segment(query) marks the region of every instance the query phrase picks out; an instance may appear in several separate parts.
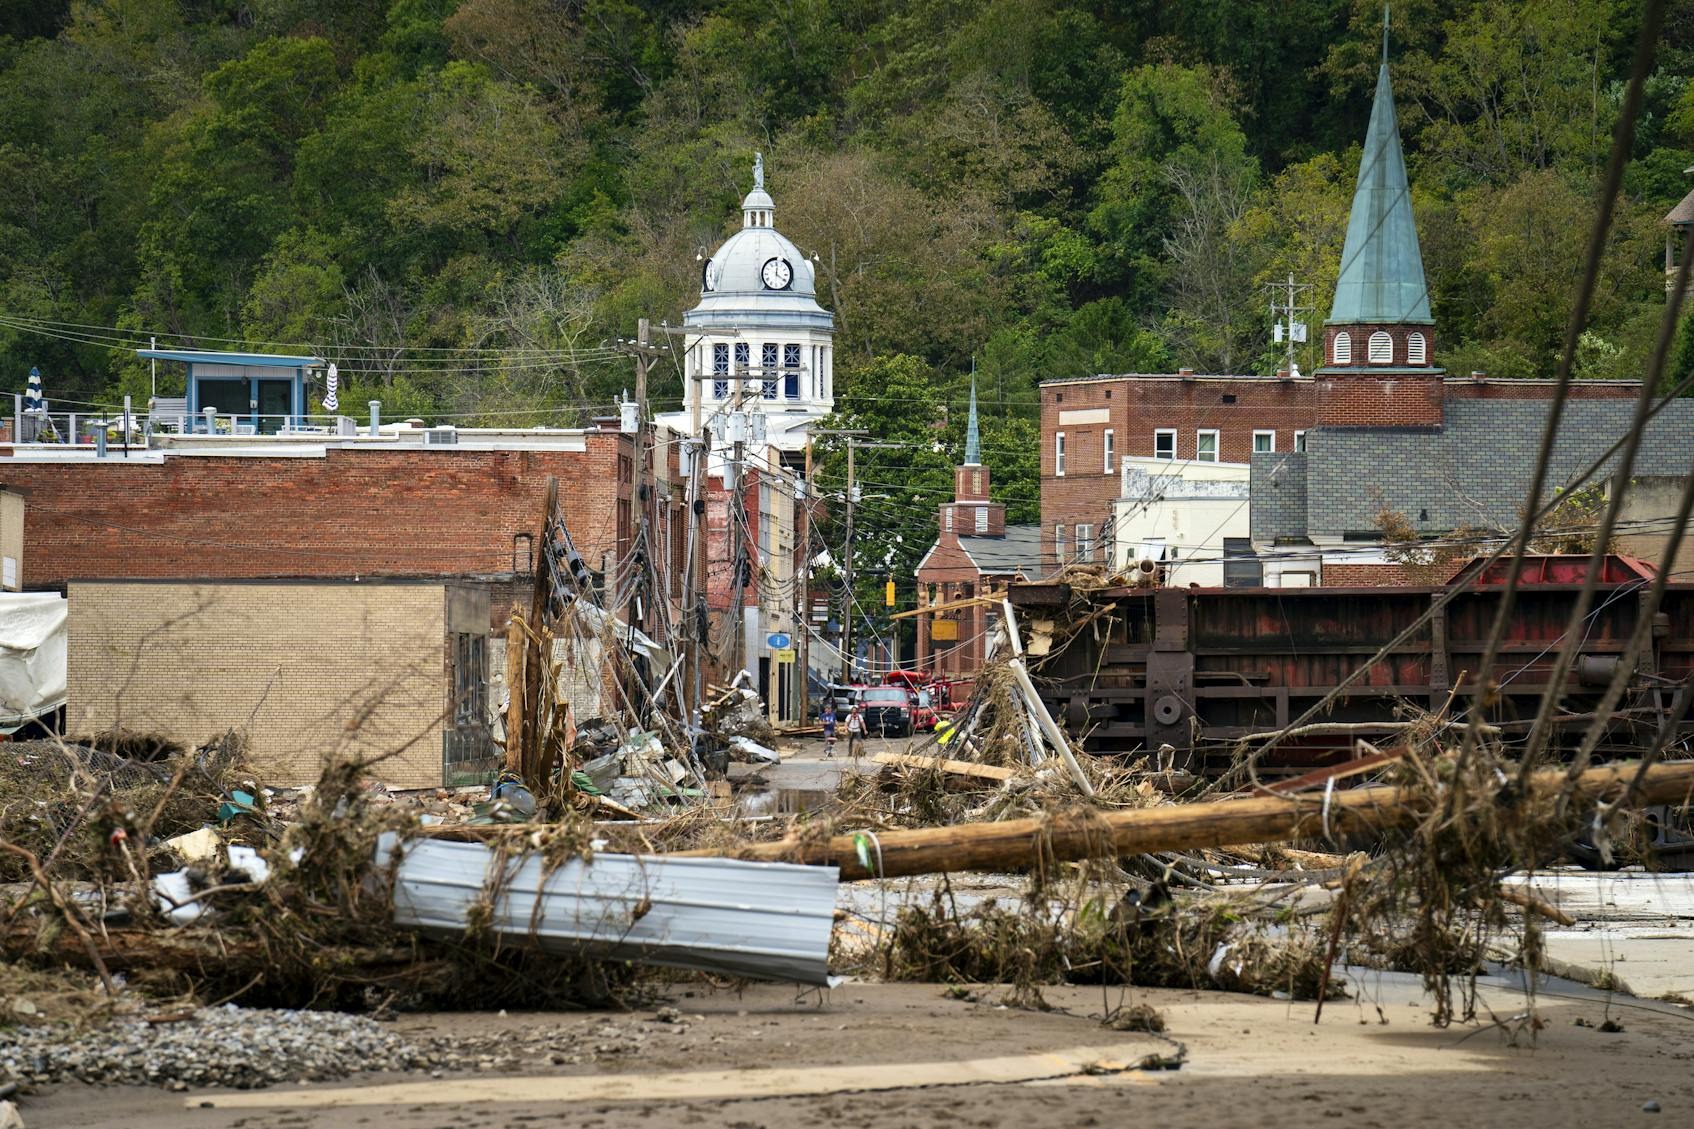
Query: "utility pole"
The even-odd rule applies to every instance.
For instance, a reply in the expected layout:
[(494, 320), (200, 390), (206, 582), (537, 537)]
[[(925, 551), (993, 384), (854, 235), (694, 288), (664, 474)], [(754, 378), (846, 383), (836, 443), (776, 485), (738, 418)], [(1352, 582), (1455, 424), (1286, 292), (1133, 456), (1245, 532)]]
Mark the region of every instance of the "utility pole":
[(854, 665), (853, 644), (853, 620), (854, 600), (853, 593), (856, 485), (856, 452), (860, 449), (900, 448), (901, 443), (861, 442), (860, 437), (870, 434), (862, 429), (821, 429), (812, 431), (811, 435), (841, 436), (845, 438), (848, 456), (847, 481), (845, 496), (845, 531), (843, 555), (844, 600), (841, 644), (842, 656), (842, 681), (851, 685)]
[(1310, 312), (1314, 307), (1297, 303), (1311, 288), (1311, 284), (1297, 283), (1291, 271), (1285, 281), (1266, 284), (1271, 295), (1270, 312), (1274, 320), (1273, 338), (1278, 343), (1286, 343), (1286, 374), (1291, 377), (1299, 374), (1296, 358), (1296, 344), (1306, 344), (1308, 338), (1308, 325), (1303, 321), (1297, 319), (1297, 315)]
[[(655, 577), (658, 573), (651, 560), (647, 505), (651, 492), (649, 481), (651, 466), (649, 443), (651, 436), (651, 416), (648, 403), (648, 372), (652, 360), (666, 351), (652, 344), (649, 318), (639, 318), (637, 341), (623, 343), (619, 349), (633, 357), (636, 366), (631, 475), (628, 498), (630, 548), (641, 546), (642, 553), (631, 552), (629, 571), (624, 579), (625, 613), (632, 628), (645, 628), (645, 602), (642, 596), (643, 559)], [(650, 592), (646, 598), (651, 599), (655, 594)]]
[(853, 648), (853, 623), (854, 595), (853, 591), (854, 525), (856, 482), (856, 443), (850, 435), (847, 440), (848, 457), (847, 480), (845, 500), (845, 528), (844, 571), (845, 593), (843, 613), (842, 650), (843, 658), (843, 683), (853, 684), (854, 653)]
[(730, 491), (727, 509), (731, 566), (730, 589), (734, 618), (730, 655), (730, 679), (734, 679), (745, 665), (745, 577), (751, 572), (748, 557), (751, 548), (742, 542), (742, 530), (746, 524), (743, 469), (747, 422), (743, 412), (745, 371), (735, 371), (732, 366), (732, 408), (729, 422), (732, 451), (731, 461), (726, 468), (725, 482)]
[(809, 694), (810, 572), (812, 556), (810, 552), (810, 517), (812, 500), (813, 454), (813, 438), (809, 432), (806, 437), (804, 456), (804, 478), (796, 492), (800, 508), (798, 519), (800, 552), (797, 559), (801, 574), (797, 578), (797, 609), (794, 617), (797, 649), (798, 703), (794, 716), (802, 727), (808, 720)]

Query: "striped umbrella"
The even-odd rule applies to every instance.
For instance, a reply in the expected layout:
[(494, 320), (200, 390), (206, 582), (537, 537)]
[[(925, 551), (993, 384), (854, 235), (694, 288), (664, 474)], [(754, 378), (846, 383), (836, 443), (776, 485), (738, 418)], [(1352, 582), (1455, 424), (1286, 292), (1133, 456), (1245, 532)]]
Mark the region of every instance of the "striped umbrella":
[(332, 363), (328, 366), (326, 378), (326, 391), (322, 401), (322, 407), (327, 412), (336, 412), (338, 408), (338, 369), (336, 364)]
[(23, 407), (26, 413), (39, 414), (45, 411), (45, 402), (43, 397), (41, 375), (38, 367), (32, 367), (29, 373)]

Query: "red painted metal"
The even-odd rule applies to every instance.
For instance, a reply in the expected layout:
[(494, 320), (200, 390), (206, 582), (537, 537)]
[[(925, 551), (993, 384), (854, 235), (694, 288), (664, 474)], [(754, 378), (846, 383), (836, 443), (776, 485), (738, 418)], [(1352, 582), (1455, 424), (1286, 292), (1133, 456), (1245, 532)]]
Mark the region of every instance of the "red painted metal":
[[(1031, 671), (1053, 714), (1093, 752), (1130, 754), (1170, 745), (1190, 771), (1220, 771), (1244, 735), (1277, 730), (1321, 700), (1451, 590), (1447, 586), (1333, 589), (1103, 589), (1084, 594), (1060, 583), (1012, 586), (1010, 602), (1044, 616), (1083, 600), (1113, 607), (1077, 639)], [(1499, 607), (1507, 565), (1486, 569), (1474, 566), (1478, 582), (1417, 628), (1404, 643), (1376, 662), (1325, 711), (1324, 721), (1367, 726), (1365, 733), (1303, 739), (1277, 751), (1274, 759), (1290, 773), (1349, 759), (1353, 738), (1407, 716), (1406, 707), (1441, 710), (1461, 678), (1474, 679)], [(1500, 692), (1488, 719), (1510, 734), (1526, 732), (1551, 678), (1574, 597), (1587, 576), (1587, 556), (1528, 557), (1494, 674)], [(1633, 557), (1605, 557), (1596, 600), (1580, 641), (1579, 658), (1563, 688), (1564, 733), (1580, 734), (1634, 631), (1654, 569)], [(1623, 747), (1641, 741), (1670, 699), (1663, 687), (1694, 672), (1694, 585), (1671, 584), (1608, 740)]]

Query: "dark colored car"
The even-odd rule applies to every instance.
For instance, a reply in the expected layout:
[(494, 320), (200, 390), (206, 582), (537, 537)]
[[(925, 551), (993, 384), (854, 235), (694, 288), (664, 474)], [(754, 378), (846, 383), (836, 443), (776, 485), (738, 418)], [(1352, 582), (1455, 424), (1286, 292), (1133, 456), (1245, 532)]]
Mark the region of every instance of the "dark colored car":
[(860, 694), (860, 707), (866, 735), (909, 736), (914, 732), (914, 712), (912, 695), (901, 687), (879, 686), (864, 689)]

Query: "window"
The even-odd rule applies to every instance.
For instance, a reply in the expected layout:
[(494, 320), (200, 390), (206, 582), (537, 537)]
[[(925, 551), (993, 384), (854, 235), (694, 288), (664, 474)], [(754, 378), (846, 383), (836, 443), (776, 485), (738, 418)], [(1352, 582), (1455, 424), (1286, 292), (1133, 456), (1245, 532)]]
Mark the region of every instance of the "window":
[(1066, 472), (1065, 466), (1066, 456), (1066, 436), (1064, 432), (1056, 432), (1055, 437), (1055, 446), (1054, 450), (1055, 462), (1054, 476), (1064, 476)]
[(1177, 432), (1173, 429), (1157, 429), (1154, 434), (1154, 458), (1174, 461), (1176, 457), (1176, 440)]
[(772, 343), (766, 343), (761, 346), (761, 367), (766, 370), (775, 370), (778, 366), (778, 355), (779, 345)]
[(1061, 564), (1066, 561), (1065, 526), (1061, 523), (1054, 526), (1054, 551), (1056, 561)]
[(1349, 333), (1342, 331), (1335, 335), (1333, 341), (1333, 362), (1338, 365), (1348, 365), (1352, 363), (1351, 337)]
[(796, 343), (784, 344), (783, 353), (783, 365), (786, 370), (783, 380), (785, 397), (789, 399), (798, 399), (802, 347)]
[(1391, 336), (1387, 332), (1379, 330), (1371, 335), (1368, 342), (1368, 361), (1372, 364), (1388, 364), (1393, 362), (1393, 344)]
[(720, 376), (725, 378), (713, 380), (713, 396), (717, 399), (725, 399), (729, 393), (729, 383), (727, 376), (730, 370), (730, 353), (728, 344), (714, 344), (713, 349), (713, 373), (715, 377)]
[(750, 367), (750, 343), (735, 343), (734, 348), (734, 363), (737, 370), (744, 370)]
[(988, 507), (977, 507), (975, 513), (975, 529), (978, 534), (988, 533)]
[(1202, 462), (1215, 463), (1219, 461), (1219, 432), (1215, 430), (1197, 430), (1196, 435), (1196, 462)]
[(1076, 529), (1076, 544), (1077, 548), (1076, 559), (1080, 561), (1093, 561), (1093, 532), (1091, 524), (1077, 524)]
[(1409, 364), (1421, 365), (1427, 363), (1426, 340), (1422, 333), (1414, 332), (1407, 337), (1407, 360)]
[(1272, 430), (1254, 430), (1253, 435), (1253, 453), (1269, 453), (1276, 451), (1276, 432)]
[(1296, 430), (1294, 433), (1294, 451), (1298, 453), (1305, 453), (1306, 449), (1306, 430)]
[(970, 487), (972, 495), (980, 497), (982, 493), (982, 479), (980, 470), (972, 470), (970, 477)]
[(1263, 585), (1262, 563), (1254, 551), (1248, 538), (1224, 537), (1223, 542), (1223, 582), (1225, 587), (1258, 587)]
[(1103, 473), (1109, 475), (1114, 472), (1115, 452), (1115, 431), (1111, 429), (1106, 429), (1103, 434)]

